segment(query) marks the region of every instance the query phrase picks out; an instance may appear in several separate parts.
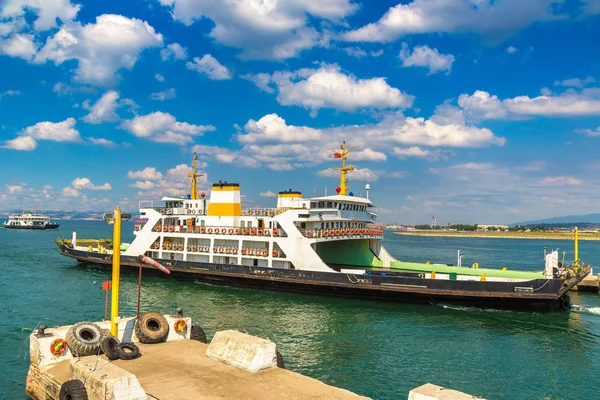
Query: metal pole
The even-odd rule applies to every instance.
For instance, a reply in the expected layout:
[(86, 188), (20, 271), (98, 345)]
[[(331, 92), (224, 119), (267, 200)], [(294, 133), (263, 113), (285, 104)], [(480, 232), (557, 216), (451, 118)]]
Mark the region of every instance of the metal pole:
[(574, 256), (575, 260), (573, 261), (577, 262), (579, 260), (578, 253), (578, 227), (575, 227), (574, 236)]
[(114, 337), (118, 337), (119, 303), (119, 292), (120, 270), (120, 247), (121, 241), (120, 237), (121, 229), (121, 211), (119, 206), (114, 211), (114, 221), (113, 244), (112, 282), (111, 313), (111, 333)]

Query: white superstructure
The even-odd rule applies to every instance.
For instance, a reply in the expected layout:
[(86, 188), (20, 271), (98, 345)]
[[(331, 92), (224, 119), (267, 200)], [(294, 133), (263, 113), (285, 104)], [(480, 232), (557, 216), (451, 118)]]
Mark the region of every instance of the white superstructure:
[(10, 215), (8, 221), (3, 222), (3, 226), (6, 228), (23, 229), (53, 229), (59, 226), (51, 223), (49, 217), (41, 214), (28, 212), (23, 212), (22, 214), (14, 215)]

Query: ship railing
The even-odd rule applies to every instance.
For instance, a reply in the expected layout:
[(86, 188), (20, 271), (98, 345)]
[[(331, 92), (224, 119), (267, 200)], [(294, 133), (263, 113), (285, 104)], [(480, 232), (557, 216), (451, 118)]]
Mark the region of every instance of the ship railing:
[(277, 213), (277, 209), (273, 208), (256, 208), (252, 209), (248, 209), (242, 210), (242, 215), (245, 216), (257, 216), (274, 217)]
[(152, 231), (166, 233), (194, 233), (218, 235), (238, 235), (260, 237), (287, 237), (286, 233), (282, 228), (272, 228), (274, 229), (264, 228), (238, 227), (226, 226), (195, 226), (162, 224), (158, 223)]
[(278, 215), (283, 213), (289, 210), (305, 210), (303, 211), (310, 210), (306, 207), (280, 207), (276, 208), (276, 214)]
[(383, 236), (383, 231), (379, 229), (355, 228), (332, 228), (330, 229), (324, 229), (300, 230), (303, 236), (309, 238), (376, 238), (381, 239)]
[[(189, 244), (185, 247), (183, 243), (163, 242), (162, 247), (158, 242), (154, 242), (150, 247), (151, 249), (156, 250), (160, 249), (170, 251), (184, 252), (184, 250), (189, 253), (205, 253), (223, 254), (237, 256), (238, 252), (243, 256), (269, 257), (269, 251), (267, 248), (243, 247), (240, 249), (236, 246), (219, 246), (201, 245)], [(274, 258), (287, 258), (284, 252), (278, 249), (273, 249), (270, 255)]]

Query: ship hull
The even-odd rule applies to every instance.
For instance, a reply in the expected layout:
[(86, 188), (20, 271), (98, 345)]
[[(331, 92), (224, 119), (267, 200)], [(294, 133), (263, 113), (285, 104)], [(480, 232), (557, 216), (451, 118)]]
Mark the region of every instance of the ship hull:
[(9, 225), (4, 225), (5, 230), (6, 229), (10, 229), (31, 230), (53, 230), (58, 228), (60, 224), (46, 224), (48, 225), (40, 226), (29, 226)]
[[(378, 272), (368, 275), (328, 272), (319, 272), (290, 269), (281, 269), (182, 261), (157, 260), (170, 269), (171, 274), (178, 277), (212, 284), (290, 292), (365, 299), (435, 304), (442, 303), (459, 304), (487, 308), (559, 310), (569, 309), (567, 291), (586, 275), (587, 271), (565, 282), (561, 279), (539, 279), (521, 282), (488, 282), (434, 279), (427, 279), (418, 273)], [(109, 267), (112, 263), (112, 256), (108, 254), (94, 253), (73, 249), (64, 244), (59, 244), (61, 254), (84, 262)], [(136, 257), (121, 255), (121, 266), (136, 272), (140, 266)], [(162, 274), (157, 269), (143, 266), (148, 272)], [(528, 290), (522, 288), (533, 288)]]

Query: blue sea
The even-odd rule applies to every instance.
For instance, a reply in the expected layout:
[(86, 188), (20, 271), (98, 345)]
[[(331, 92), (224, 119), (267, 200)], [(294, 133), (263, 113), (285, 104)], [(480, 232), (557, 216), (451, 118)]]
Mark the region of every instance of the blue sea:
[[(444, 304), (429, 306), (343, 299), (214, 286), (178, 280), (170, 276), (144, 276), (142, 310), (174, 313), (179, 306), (207, 331), (209, 338), (218, 330), (234, 329), (269, 338), (277, 343), (289, 369), (376, 399), (404, 399), (411, 389), (429, 382), (492, 399), (600, 399), (600, 294), (571, 293), (573, 309), (564, 313), (543, 313), (487, 310)], [(0, 310), (0, 399), (25, 399), (25, 380), (28, 368), (28, 335), (39, 324), (54, 326), (89, 320), (103, 320), (106, 297), (100, 285), (110, 279), (110, 270), (80, 264), (60, 255), (53, 241), (57, 236), (70, 238), (72, 230), (77, 230), (79, 238), (99, 238), (112, 236), (110, 227), (100, 221), (62, 221), (59, 230), (43, 232), (0, 230), (0, 291), (2, 303)], [(456, 263), (457, 250), (464, 254), (463, 265), (478, 262), (480, 266), (528, 270), (542, 270), (544, 247), (566, 251), (566, 260), (573, 258), (572, 242), (545, 240), (484, 239), (406, 237), (386, 232), (384, 244), (393, 255), (401, 260), (441, 263)], [(133, 315), (136, 309), (137, 279), (136, 274), (122, 274), (120, 315)], [(600, 242), (580, 242), (580, 257), (600, 270)], [(128, 222), (124, 227), (123, 240), (132, 240), (132, 225)]]

